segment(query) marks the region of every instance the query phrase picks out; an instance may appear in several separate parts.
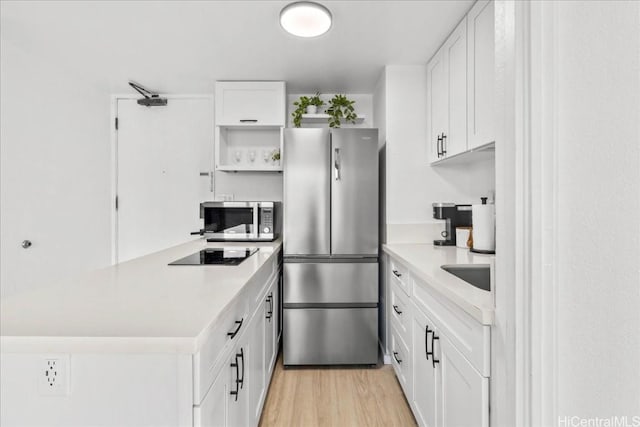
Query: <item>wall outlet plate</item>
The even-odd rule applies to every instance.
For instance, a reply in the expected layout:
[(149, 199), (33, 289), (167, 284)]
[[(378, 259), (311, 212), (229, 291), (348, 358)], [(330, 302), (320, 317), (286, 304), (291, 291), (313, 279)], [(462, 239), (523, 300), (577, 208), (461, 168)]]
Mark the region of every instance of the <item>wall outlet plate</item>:
[(47, 355), (42, 357), (38, 366), (36, 375), (39, 394), (45, 396), (65, 396), (69, 395), (70, 374), (70, 359), (69, 355)]

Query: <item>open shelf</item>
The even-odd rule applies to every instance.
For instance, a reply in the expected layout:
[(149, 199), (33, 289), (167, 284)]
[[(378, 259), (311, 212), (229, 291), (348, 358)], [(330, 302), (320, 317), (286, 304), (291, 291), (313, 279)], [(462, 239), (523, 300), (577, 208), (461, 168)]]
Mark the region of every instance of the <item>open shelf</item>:
[(216, 170), (228, 172), (282, 172), (281, 162), (273, 162), (271, 157), (274, 152), (279, 150), (282, 156), (282, 126), (217, 126), (216, 131)]
[(227, 172), (282, 172), (282, 166), (278, 165), (279, 166), (269, 165), (265, 166), (235, 165), (219, 165), (221, 166), (216, 166), (216, 170)]
[[(320, 113), (315, 114), (302, 114), (302, 122), (313, 123), (327, 123), (330, 116), (328, 114)], [(366, 116), (358, 114), (355, 123), (361, 123), (365, 120)]]

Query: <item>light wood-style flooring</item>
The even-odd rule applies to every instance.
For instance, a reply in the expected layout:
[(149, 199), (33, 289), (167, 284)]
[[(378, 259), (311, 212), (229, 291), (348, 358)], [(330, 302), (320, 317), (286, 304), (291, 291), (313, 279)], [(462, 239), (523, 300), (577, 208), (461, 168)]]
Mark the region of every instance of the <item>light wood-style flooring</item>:
[(293, 368), (285, 370), (282, 363), (282, 354), (278, 359), (260, 422), (261, 427), (276, 427), (355, 426), (413, 426), (417, 425), (391, 366), (387, 365), (371, 369), (349, 368)]

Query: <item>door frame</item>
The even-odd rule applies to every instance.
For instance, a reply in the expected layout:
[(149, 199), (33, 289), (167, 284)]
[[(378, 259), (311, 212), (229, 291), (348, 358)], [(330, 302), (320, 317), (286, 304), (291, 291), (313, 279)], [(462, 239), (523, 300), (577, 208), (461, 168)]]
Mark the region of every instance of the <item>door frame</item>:
[(492, 376), (496, 373), (496, 382), (492, 384), (492, 399), (498, 407), (492, 413), (491, 425), (516, 425), (520, 426), (553, 425), (557, 422), (557, 318), (558, 246), (554, 237), (558, 219), (557, 122), (554, 115), (557, 110), (557, 32), (558, 6), (553, 2), (515, 2), (508, 0), (496, 0), (496, 93), (497, 97), (496, 144), (497, 236), (500, 258), (496, 265), (497, 282), (505, 284), (496, 295), (496, 320), (499, 324), (501, 337), (492, 337), (492, 354), (495, 344), (505, 366), (492, 365)]
[[(111, 264), (116, 264), (118, 257), (118, 215), (115, 202), (118, 192), (118, 133), (116, 129), (115, 122), (118, 115), (118, 101), (123, 100), (134, 100), (142, 98), (137, 94), (112, 94), (110, 97), (110, 143), (111, 147), (110, 172), (110, 218), (111, 240)], [(169, 100), (184, 99), (209, 99), (214, 109), (215, 107), (213, 94), (178, 94), (168, 95), (162, 94), (161, 96)], [(215, 150), (212, 150), (211, 168), (210, 173), (214, 174), (215, 154)], [(213, 122), (215, 117), (210, 117)]]

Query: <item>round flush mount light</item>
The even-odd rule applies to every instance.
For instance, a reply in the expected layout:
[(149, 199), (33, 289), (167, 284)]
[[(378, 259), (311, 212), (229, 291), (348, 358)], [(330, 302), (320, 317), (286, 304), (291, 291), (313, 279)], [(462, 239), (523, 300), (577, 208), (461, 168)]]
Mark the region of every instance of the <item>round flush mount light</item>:
[(296, 36), (303, 37), (314, 37), (319, 36), (325, 33), (330, 29), (332, 22), (332, 17), (330, 11), (325, 7), (317, 3), (303, 1), (289, 4), (280, 12), (280, 24), (286, 31)]

